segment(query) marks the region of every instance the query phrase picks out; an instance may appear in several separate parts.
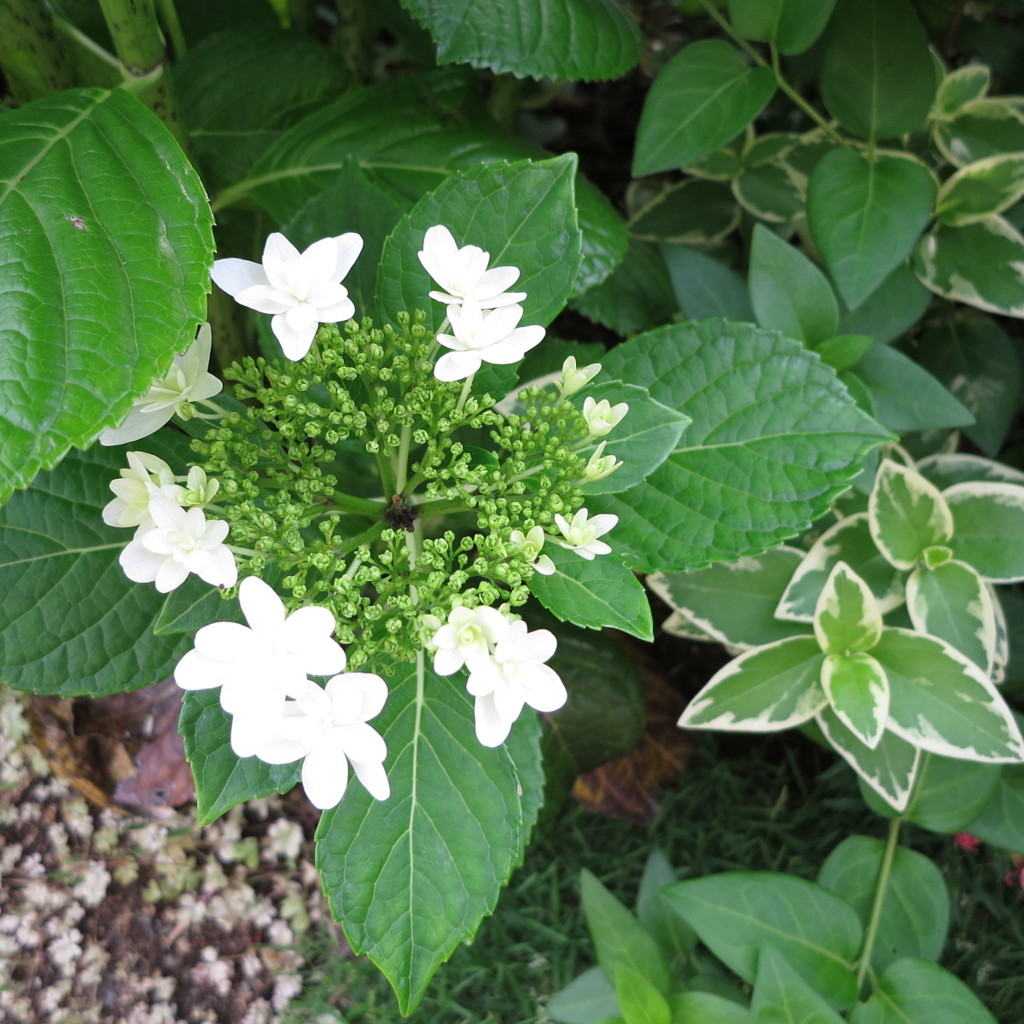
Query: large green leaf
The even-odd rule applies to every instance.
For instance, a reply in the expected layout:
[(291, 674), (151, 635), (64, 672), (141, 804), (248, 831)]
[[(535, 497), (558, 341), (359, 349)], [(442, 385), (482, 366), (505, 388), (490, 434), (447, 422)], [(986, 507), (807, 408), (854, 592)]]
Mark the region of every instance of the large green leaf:
[(427, 293), (435, 286), (417, 258), (427, 229), (440, 223), (449, 228), (459, 246), (475, 245), (490, 252), (490, 267), (512, 265), (522, 270), (513, 288), (527, 293), (522, 324), (546, 326), (565, 305), (580, 267), (581, 237), (577, 224), (574, 196), (576, 157), (570, 154), (544, 161), (524, 161), (508, 164), (482, 164), (453, 176), (416, 203), (385, 242), (378, 272), (377, 303), (382, 319), (392, 318), (397, 310), (426, 310), (428, 328), (437, 329), (446, 317), (445, 305), (430, 299)]
[(1010, 851), (1024, 849), (1024, 766), (1007, 766), (1002, 769), (995, 788), (980, 814), (966, 825), (968, 830), (982, 840)]
[(746, 284), (743, 279), (728, 266), (698, 250), (679, 245), (663, 244), (661, 248), (680, 310), (689, 319), (696, 320), (714, 317), (722, 317), (729, 320), (753, 322), (755, 319)]
[(593, 1024), (600, 1020), (612, 1017), (617, 1013), (618, 1005), (613, 987), (601, 967), (592, 967), (582, 973), (567, 986), (552, 996), (545, 1008), (550, 1019), (561, 1024)]
[(647, 571), (680, 571), (763, 551), (804, 530), (848, 484), (866, 452), (889, 435), (856, 407), (831, 370), (798, 343), (749, 325), (708, 320), (670, 326), (638, 336), (612, 350), (603, 363), (608, 374), (647, 387), (653, 398), (692, 417), (675, 452), (646, 481), (620, 494), (595, 497), (591, 503), (598, 510), (621, 516), (614, 535), (618, 552), (635, 567)]
[(301, 761), (283, 765), (271, 765), (255, 757), (238, 758), (230, 746), (231, 717), (220, 708), (218, 689), (185, 693), (178, 729), (184, 741), (185, 754), (195, 778), (198, 824), (203, 825), (211, 823), (232, 807), (246, 800), (289, 791), (300, 779)]
[(834, 0), (729, 0), (729, 17), (737, 32), (745, 38), (768, 42), (782, 53), (789, 56), (801, 53), (811, 46), (824, 29), (832, 13)]
[[(489, 117), (478, 96), (476, 78), (459, 69), (447, 70), (395, 80), (350, 93), (309, 116), (282, 135), (254, 165), (248, 178), (222, 193), (218, 203), (225, 204), (251, 195), (280, 223), (286, 222), (312, 197), (331, 185), (340, 171), (354, 163), (373, 173), (378, 181), (413, 203), (453, 173), (485, 163), (541, 159), (551, 155), (523, 136), (500, 127)], [(624, 222), (597, 188), (580, 176), (576, 184), (576, 200), (583, 232), (583, 265), (576, 283), (579, 294), (606, 278), (624, 255), (629, 239)]]
[(638, 177), (686, 165), (712, 152), (734, 137), (760, 113), (776, 90), (775, 74), (768, 68), (750, 66), (741, 52), (723, 40), (704, 40), (685, 47), (663, 67), (646, 98), (638, 127), (633, 174)]
[(132, 530), (107, 526), (101, 520), (102, 508), (113, 498), (108, 485), (125, 465), (123, 451), (95, 447), (84, 453), (71, 452), (55, 470), (40, 474), (29, 489), (14, 496), (0, 512), (0, 591), (3, 595), (0, 640), (2, 682), (14, 688), (43, 694), (100, 696), (141, 687), (167, 677), (192, 640), (184, 635), (151, 636), (151, 630), (167, 599), (150, 584), (133, 583), (126, 578), (118, 562), (119, 553), (132, 538)]
[(950, 545), (956, 557), (967, 563), (986, 579), (1000, 584), (1024, 580), (1024, 550), (1019, 542), (1024, 526), (1024, 485), (988, 481), (957, 483), (942, 493), (951, 511), (954, 527), (953, 538)]
[[(934, 862), (921, 854), (898, 845), (894, 850), (886, 893), (878, 923), (870, 964), (877, 971), (882, 971), (895, 960), (908, 955), (938, 961), (945, 941), (949, 922), (950, 898), (943, 876)], [(831, 852), (819, 871), (817, 882), (844, 898), (855, 909), (864, 927), (868, 926), (886, 846), (881, 840), (866, 836), (851, 836), (843, 841)]]
[(774, 1024), (842, 1024), (844, 1019), (828, 1003), (789, 963), (784, 955), (771, 942), (766, 942), (760, 950), (751, 1008), (758, 1021)]
[(613, 0), (518, 0), (514, 5), (502, 0), (401, 0), (403, 6), (427, 28), (437, 45), (438, 63), (464, 62), (499, 73), (511, 73), (519, 77), (595, 80), (621, 77), (639, 61), (643, 51), (643, 40), (636, 22), (624, 8)]
[(393, 983), (402, 1013), (408, 1014), (418, 1003), (433, 973), (463, 939), (474, 934), (482, 917), (492, 911), (533, 823), (524, 810), (537, 807), (535, 796), (543, 784), (539, 753), (539, 724), (531, 711), (523, 715), (505, 745), (492, 749), (482, 747), (475, 738), (472, 702), (457, 679), (438, 677), (427, 667), (422, 688), (417, 685), (416, 666), (401, 664), (383, 672), (391, 688), (387, 704), (375, 723), (388, 745), (387, 771), (392, 793), (386, 801), (375, 801), (361, 786), (353, 784), (339, 805), (323, 814), (317, 830), (317, 861), (331, 910), (342, 923), (353, 949), (370, 957)]
[(926, 34), (907, 0), (839, 0), (828, 29), (821, 84), (822, 97), (830, 113), (850, 132), (868, 139), (888, 138), (923, 128), (935, 90), (935, 77)]
[(665, 888), (666, 899), (685, 917), (712, 952), (749, 984), (755, 982), (758, 952), (763, 943), (770, 943), (811, 987), (823, 994), (831, 1007), (849, 1007), (857, 997), (857, 988), (851, 964), (859, 948), (863, 929), (851, 907), (824, 887), (794, 876), (763, 872), (732, 872), (681, 882)]
[(213, 248), (210, 211), (201, 182), (166, 127), (136, 99), (124, 91), (71, 90), (0, 115), (0, 237), (3, 245), (0, 267), (0, 503), (30, 482), (40, 468), (53, 467), (70, 448), (88, 445), (104, 427), (121, 421), (132, 403), (169, 365), (175, 352), (186, 348), (205, 313)]
[(918, 322), (926, 310), (932, 298), (931, 294), (920, 282), (908, 263), (902, 263), (896, 267), (872, 293), (855, 310), (846, 312), (841, 318), (839, 329), (843, 334), (861, 334), (871, 336), (878, 344), (887, 344), (900, 336)]
[(812, 172), (808, 187), (807, 211), (809, 228), (845, 304), (852, 309), (860, 305), (909, 254), (931, 215), (936, 186), (929, 170), (914, 159), (877, 154), (871, 159), (853, 149), (835, 149), (821, 160)]

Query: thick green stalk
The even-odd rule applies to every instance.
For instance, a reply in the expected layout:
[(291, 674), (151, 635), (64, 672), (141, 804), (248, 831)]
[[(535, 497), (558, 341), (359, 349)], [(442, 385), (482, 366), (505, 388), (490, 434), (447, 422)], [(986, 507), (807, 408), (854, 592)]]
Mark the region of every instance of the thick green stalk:
[(48, 10), (39, 0), (0, 0), (0, 61), (11, 97), (19, 105), (69, 88), (75, 84), (72, 67), (62, 38), (56, 31)]
[(888, 838), (879, 872), (872, 906), (858, 965), (857, 976), (858, 989), (863, 991), (864, 982), (870, 968), (873, 949), (877, 937), (896, 849), (898, 845), (899, 833), (903, 818), (898, 817), (891, 820)]
[(188, 144), (167, 62), (166, 43), (157, 18), (153, 0), (99, 0), (102, 11), (127, 79), (124, 87), (132, 92), (158, 116), (175, 136), (184, 149)]
[(372, 81), (373, 65), (373, 50), (370, 35), (365, 0), (336, 0), (337, 22), (333, 39), (334, 47), (338, 51), (355, 80), (361, 84), (368, 84)]

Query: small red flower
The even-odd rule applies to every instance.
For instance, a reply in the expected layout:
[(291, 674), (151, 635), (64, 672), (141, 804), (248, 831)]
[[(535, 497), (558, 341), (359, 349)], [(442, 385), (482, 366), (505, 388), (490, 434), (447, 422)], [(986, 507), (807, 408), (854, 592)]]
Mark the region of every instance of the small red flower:
[(967, 832), (962, 831), (957, 833), (954, 838), (955, 844), (961, 848), (968, 851), (973, 852), (977, 851), (980, 846), (980, 839)]

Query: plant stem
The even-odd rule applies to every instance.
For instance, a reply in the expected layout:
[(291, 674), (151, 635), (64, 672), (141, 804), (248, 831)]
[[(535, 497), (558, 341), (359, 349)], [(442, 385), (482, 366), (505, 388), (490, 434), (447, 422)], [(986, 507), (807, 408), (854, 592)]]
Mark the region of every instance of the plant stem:
[(372, 79), (372, 42), (368, 34), (368, 22), (366, 8), (366, 0), (336, 0), (337, 22), (333, 39), (334, 47), (341, 56), (356, 82), (363, 85), (369, 84)]
[(20, 104), (58, 92), (75, 84), (72, 69), (62, 38), (57, 34), (48, 10), (39, 0), (0, 0), (0, 61), (10, 93), (15, 102)]
[(176, 8), (174, 0), (159, 0), (161, 16), (164, 27), (170, 37), (171, 43), (175, 57), (179, 60), (187, 51), (187, 46)]
[(395, 493), (401, 494), (405, 488), (408, 480), (408, 466), (411, 435), (411, 426), (408, 422), (403, 425), (400, 437), (400, 444), (395, 471)]
[(334, 491), (331, 495), (331, 500), (338, 509), (356, 514), (375, 518), (381, 515), (384, 507), (382, 502), (355, 496), (339, 491)]
[(879, 872), (874, 900), (872, 906), (857, 971), (857, 989), (862, 990), (870, 966), (873, 949), (877, 937), (895, 853), (898, 843), (900, 827), (903, 821), (903, 817), (895, 817), (890, 824), (889, 833)]

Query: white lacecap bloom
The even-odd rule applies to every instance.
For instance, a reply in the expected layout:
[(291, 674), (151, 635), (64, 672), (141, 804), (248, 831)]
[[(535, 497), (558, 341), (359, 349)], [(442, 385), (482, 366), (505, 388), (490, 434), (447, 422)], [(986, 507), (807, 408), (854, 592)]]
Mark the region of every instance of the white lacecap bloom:
[(168, 463), (156, 456), (145, 452), (129, 451), (127, 457), (129, 468), (120, 470), (120, 477), (108, 485), (116, 497), (102, 509), (102, 520), (108, 525), (118, 527), (137, 527), (151, 522), (149, 507), (154, 497), (161, 495), (173, 501), (180, 489), (175, 482), (175, 477)]
[(186, 511), (169, 498), (157, 494), (149, 503), (150, 522), (140, 526), (134, 538), (121, 553), (119, 561), (127, 577), (135, 582), (154, 582), (159, 592), (166, 593), (178, 587), (192, 572), (213, 586), (232, 587), (238, 577), (233, 553), (224, 544), (229, 525), (221, 520), (207, 520), (202, 510), (196, 507)]
[(362, 236), (351, 232), (315, 242), (301, 253), (280, 233), (274, 232), (266, 240), (261, 264), (238, 258), (215, 260), (212, 272), (213, 281), (242, 305), (273, 316), (271, 327), (288, 359), (296, 361), (306, 356), (320, 323), (335, 323), (351, 319), (356, 311), (347, 291), (341, 282), (353, 265), (363, 246)]
[(169, 421), (185, 404), (210, 398), (222, 390), (222, 382), (208, 371), (212, 339), (210, 325), (201, 324), (194, 341), (184, 353), (175, 356), (167, 373), (152, 384), (146, 394), (135, 400), (126, 418), (119, 427), (106, 428), (100, 435), (99, 443), (106, 446), (129, 443), (153, 433)]
[(510, 542), (521, 551), (525, 557), (531, 559), (531, 565), (537, 572), (543, 575), (552, 575), (556, 570), (555, 565), (548, 556), (542, 553), (545, 537), (544, 529), (539, 525), (535, 525), (525, 534), (516, 528), (510, 532)]
[(514, 621), (509, 624), (508, 635), (497, 643), (491, 657), (472, 666), (466, 689), (475, 699), (475, 723), (477, 739), (485, 746), (494, 747), (504, 742), (526, 703), (537, 711), (551, 712), (563, 706), (567, 698), (565, 686), (555, 671), (545, 664), (555, 653), (557, 642), (553, 634), (545, 629), (529, 632), (524, 621)]
[(484, 362), (503, 365), (517, 362), (544, 338), (545, 330), (539, 326), (518, 327), (523, 311), (521, 306), (509, 305), (486, 312), (475, 302), (468, 301), (461, 306), (449, 305), (448, 316), (453, 334), (437, 334), (437, 342), (450, 350), (440, 357), (434, 367), (434, 376), (445, 382), (465, 379), (477, 371)]
[(391, 793), (383, 764), (387, 751), (385, 740), (367, 722), (382, 711), (388, 692), (385, 681), (374, 674), (354, 672), (333, 676), (324, 688), (309, 680), (297, 698), (286, 702), (274, 733), (253, 752), (262, 760), (272, 764), (285, 764), (303, 758), (301, 774), (304, 789), (311, 802), (320, 809), (333, 808), (341, 799), (347, 787), (349, 763), (362, 784), (376, 800), (386, 800)]
[(570, 356), (566, 358), (563, 364), (560, 378), (555, 382), (563, 396), (574, 394), (582, 388), (599, 373), (602, 367), (600, 363), (593, 363), (581, 368), (577, 368), (575, 357)]
[(604, 479), (620, 467), (623, 463), (612, 454), (604, 455), (604, 449), (607, 442), (602, 441), (592, 453), (584, 470), (584, 477), (587, 482), (592, 482)]
[(554, 515), (555, 522), (564, 538), (563, 545), (588, 560), (592, 560), (596, 555), (610, 553), (611, 547), (606, 543), (597, 539), (612, 529), (618, 523), (618, 516), (611, 514), (599, 514), (590, 518), (587, 508), (581, 508), (574, 515), (570, 522), (558, 513)]
[(460, 606), (452, 609), (445, 624), (434, 633), (431, 642), (434, 652), (433, 668), (436, 673), (443, 676), (451, 675), (466, 665), (472, 670), (475, 665), (488, 659), (493, 646), (508, 635), (509, 622), (497, 609), (487, 606), (469, 608)]
[(603, 399), (597, 402), (589, 396), (584, 399), (582, 413), (587, 423), (591, 438), (600, 437), (610, 432), (624, 417), (628, 411), (628, 403), (622, 402), (612, 407), (607, 399)]
[(423, 248), (417, 256), (426, 271), (442, 290), (429, 292), (430, 297), (449, 306), (472, 302), (482, 309), (490, 309), (520, 303), (527, 294), (506, 292), (519, 277), (520, 270), (512, 265), (488, 269), (489, 253), (473, 245), (459, 247), (448, 228), (441, 225), (435, 225), (427, 230), (424, 236)]
[(223, 709), (233, 716), (231, 742), (237, 756), (250, 756), (277, 731), (286, 698), (304, 694), (308, 675), (327, 676), (344, 670), (347, 658), (342, 647), (332, 637), (337, 622), (328, 608), (309, 605), (287, 614), (283, 602), (270, 586), (256, 576), (244, 578), (238, 589), (239, 602), (247, 625), (233, 622), (213, 622), (197, 630), (194, 647), (180, 659), (173, 675), (179, 687), (190, 691), (220, 687), (220, 702)]

